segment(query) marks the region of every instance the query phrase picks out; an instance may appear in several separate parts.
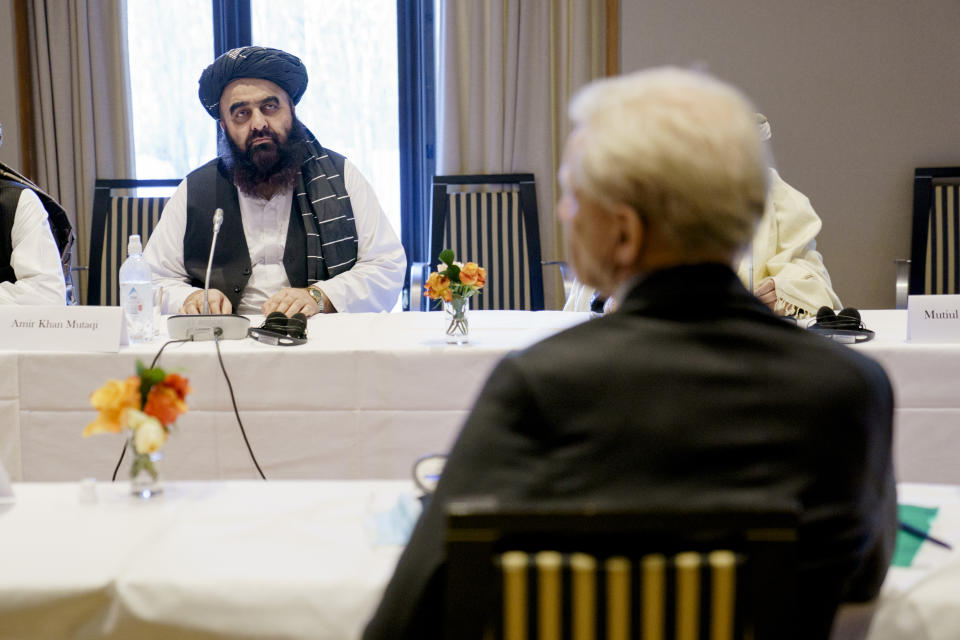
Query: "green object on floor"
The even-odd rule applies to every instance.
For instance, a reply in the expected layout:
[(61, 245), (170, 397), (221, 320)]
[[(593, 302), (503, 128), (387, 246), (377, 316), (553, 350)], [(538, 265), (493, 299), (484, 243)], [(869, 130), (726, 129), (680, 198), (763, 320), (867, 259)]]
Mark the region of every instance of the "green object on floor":
[[(918, 536), (902, 530), (898, 530), (893, 558), (890, 566), (903, 567), (909, 567), (924, 540)], [(899, 521), (904, 522), (928, 534), (932, 523), (938, 512), (938, 508), (932, 507), (923, 507), (912, 505), (898, 504), (898, 515)]]

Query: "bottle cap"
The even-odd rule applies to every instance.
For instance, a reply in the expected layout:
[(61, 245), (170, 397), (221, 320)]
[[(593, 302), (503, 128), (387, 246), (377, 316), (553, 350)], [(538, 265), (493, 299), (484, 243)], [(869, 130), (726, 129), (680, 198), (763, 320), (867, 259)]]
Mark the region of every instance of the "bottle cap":
[(127, 252), (129, 254), (142, 254), (142, 246), (140, 236), (139, 234), (132, 234), (129, 236)]

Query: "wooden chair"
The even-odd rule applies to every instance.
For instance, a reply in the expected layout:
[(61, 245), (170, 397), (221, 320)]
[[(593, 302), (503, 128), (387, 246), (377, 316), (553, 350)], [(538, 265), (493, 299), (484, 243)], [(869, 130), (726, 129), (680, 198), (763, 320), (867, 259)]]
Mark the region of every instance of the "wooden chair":
[(960, 167), (942, 167), (938, 168), (919, 168), (915, 169), (913, 214), (908, 292), (913, 295), (920, 294), (960, 294)]
[(182, 181), (178, 179), (111, 179), (109, 180), (96, 180), (92, 213), (88, 279), (86, 305), (114, 306), (119, 304), (119, 292), (118, 273), (120, 266), (126, 257), (128, 235), (139, 234), (144, 247), (157, 222), (169, 197), (146, 197), (119, 195), (114, 191), (152, 187), (175, 187)]
[(466, 640), (473, 638), (512, 640), (628, 640), (701, 640), (768, 639), (790, 637), (786, 627), (794, 614), (797, 516), (793, 510), (651, 511), (608, 510), (596, 508), (524, 510), (498, 506), (485, 500), (453, 502), (448, 510), (445, 637)]

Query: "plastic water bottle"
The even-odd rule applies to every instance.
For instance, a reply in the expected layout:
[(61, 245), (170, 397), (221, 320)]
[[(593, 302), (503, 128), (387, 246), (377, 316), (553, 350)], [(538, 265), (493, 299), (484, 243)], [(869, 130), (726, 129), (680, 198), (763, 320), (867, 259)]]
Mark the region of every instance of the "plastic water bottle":
[(128, 256), (121, 266), (119, 272), (120, 302), (126, 323), (128, 337), (130, 344), (137, 344), (151, 341), (153, 336), (153, 294), (151, 269), (142, 256), (142, 247), (139, 234), (129, 235), (127, 252)]

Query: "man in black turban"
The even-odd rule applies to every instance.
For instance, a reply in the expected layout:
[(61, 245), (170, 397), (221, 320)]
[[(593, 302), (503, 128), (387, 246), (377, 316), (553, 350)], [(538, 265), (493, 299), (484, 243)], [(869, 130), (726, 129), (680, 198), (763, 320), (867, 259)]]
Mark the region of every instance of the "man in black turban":
[(212, 64), (205, 69), (199, 80), (199, 99), (209, 114), (216, 119), (220, 119), (219, 104), (223, 91), (230, 82), (237, 78), (258, 78), (268, 80), (280, 86), (288, 95), (294, 105), (298, 104), (306, 89), (308, 79), (305, 67), (297, 57), (276, 49), (260, 47), (245, 47), (232, 50), (221, 56)]
[(164, 286), (164, 312), (202, 313), (204, 279), (213, 232), (213, 213), (219, 207), (225, 213), (210, 272), (209, 313), (268, 314), (277, 310), (286, 314), (346, 311), (378, 311), (391, 309), (397, 300), (406, 263), (404, 252), (367, 181), (347, 158), (322, 147), (296, 116), (295, 109), (307, 88), (307, 71), (298, 57), (276, 49), (252, 46), (229, 50), (203, 71), (199, 81), (199, 98), (205, 110), (219, 122), (219, 157), (189, 174), (169, 201), (144, 253), (158, 285)]

